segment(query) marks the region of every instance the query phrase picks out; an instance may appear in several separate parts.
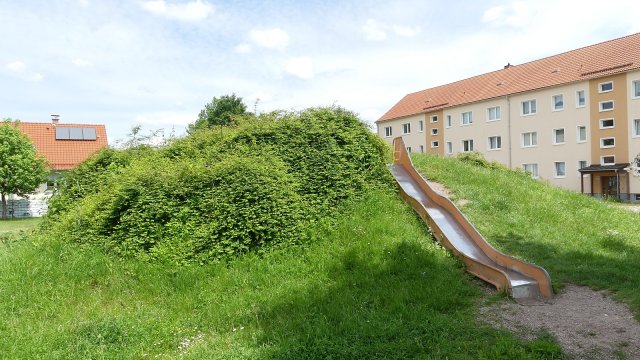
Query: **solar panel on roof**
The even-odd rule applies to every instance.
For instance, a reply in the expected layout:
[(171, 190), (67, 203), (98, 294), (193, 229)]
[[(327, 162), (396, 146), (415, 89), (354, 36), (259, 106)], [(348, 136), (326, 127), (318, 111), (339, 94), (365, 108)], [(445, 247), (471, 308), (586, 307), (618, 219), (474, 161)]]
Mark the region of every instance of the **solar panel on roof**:
[(96, 134), (96, 129), (92, 127), (91, 128), (87, 127), (86, 128), (82, 128), (83, 135), (83, 139), (86, 140), (95, 140), (97, 139)]
[(61, 127), (56, 127), (56, 140), (67, 140), (70, 138), (69, 135), (69, 128)]
[(69, 130), (69, 139), (72, 140), (83, 140), (82, 129), (83, 128), (74, 127), (70, 127)]

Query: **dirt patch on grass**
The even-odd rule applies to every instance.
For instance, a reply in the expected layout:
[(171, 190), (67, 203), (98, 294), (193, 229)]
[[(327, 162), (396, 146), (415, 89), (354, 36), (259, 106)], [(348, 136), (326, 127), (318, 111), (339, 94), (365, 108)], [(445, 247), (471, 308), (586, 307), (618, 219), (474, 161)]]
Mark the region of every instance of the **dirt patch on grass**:
[[(427, 180), (425, 180), (430, 187), (438, 194), (451, 200), (452, 194), (445, 186), (439, 183)], [(465, 205), (469, 203), (471, 201), (464, 199), (459, 199), (454, 202), (456, 206), (460, 207)]]
[(480, 308), (480, 320), (495, 327), (508, 329), (524, 339), (532, 339), (543, 330), (554, 336), (567, 354), (580, 359), (640, 359), (640, 324), (626, 306), (613, 300), (606, 291), (595, 291), (585, 287), (569, 285), (554, 297), (553, 304), (534, 306), (525, 306), (517, 304), (507, 298), (494, 302), (490, 301)]

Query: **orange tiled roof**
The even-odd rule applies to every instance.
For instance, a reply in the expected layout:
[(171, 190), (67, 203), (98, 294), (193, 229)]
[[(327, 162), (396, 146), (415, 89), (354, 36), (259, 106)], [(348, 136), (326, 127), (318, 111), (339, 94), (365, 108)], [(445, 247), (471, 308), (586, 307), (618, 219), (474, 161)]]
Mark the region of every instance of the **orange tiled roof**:
[[(19, 129), (29, 137), (33, 143), (38, 153), (44, 156), (49, 163), (51, 170), (65, 170), (73, 168), (102, 148), (108, 147), (105, 125), (81, 124), (67, 124), (19, 122)], [(55, 127), (68, 127), (83, 128), (92, 127), (96, 129), (96, 140), (56, 140), (55, 131)]]
[(377, 122), (428, 112), (445, 108), (533, 90), (595, 78), (640, 68), (640, 33), (637, 33), (541, 59), (473, 77), (448, 84), (408, 94), (381, 117)]

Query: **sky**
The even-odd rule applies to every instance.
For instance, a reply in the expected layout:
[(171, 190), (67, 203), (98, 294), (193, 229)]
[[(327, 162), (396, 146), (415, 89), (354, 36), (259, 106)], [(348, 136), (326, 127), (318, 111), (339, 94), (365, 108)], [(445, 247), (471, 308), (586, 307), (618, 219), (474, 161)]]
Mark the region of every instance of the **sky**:
[(358, 113), (362, 120), (372, 124), (406, 94), (499, 69), (508, 63), (518, 64), (634, 33), (640, 32), (640, 0), (612, 0), (605, 2), (584, 0), (460, 1), (423, 0), (389, 1), (363, 0), (324, 1), (130, 0), (0, 0), (0, 117), (32, 122), (50, 122), (52, 114), (59, 114), (63, 123), (105, 124), (111, 145), (125, 138), (133, 126), (141, 125), (145, 132), (163, 128), (167, 136), (172, 132), (179, 136), (185, 133), (186, 125), (195, 121), (200, 111), (212, 98), (234, 93), (242, 98), (250, 111), (260, 113), (279, 109), (300, 110), (308, 107), (338, 105)]

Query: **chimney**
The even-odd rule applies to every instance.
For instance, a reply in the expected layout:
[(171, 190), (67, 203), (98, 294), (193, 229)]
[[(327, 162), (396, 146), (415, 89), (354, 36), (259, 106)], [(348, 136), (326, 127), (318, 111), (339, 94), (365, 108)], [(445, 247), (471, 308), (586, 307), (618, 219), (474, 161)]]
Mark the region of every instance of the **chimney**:
[(60, 115), (56, 114), (51, 114), (52, 122), (54, 124), (58, 124), (60, 119)]

